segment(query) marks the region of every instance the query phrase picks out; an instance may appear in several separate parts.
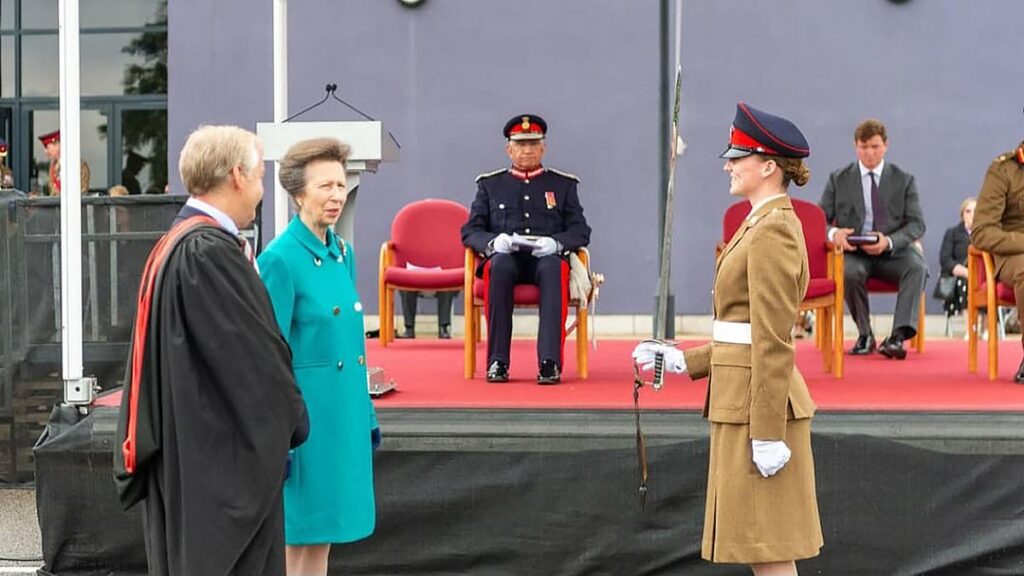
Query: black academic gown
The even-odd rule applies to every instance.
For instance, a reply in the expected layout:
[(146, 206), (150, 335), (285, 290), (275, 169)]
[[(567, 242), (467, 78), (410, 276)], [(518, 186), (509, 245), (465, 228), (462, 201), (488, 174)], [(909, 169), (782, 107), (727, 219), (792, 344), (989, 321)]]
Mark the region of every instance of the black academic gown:
[(119, 442), (114, 452), (115, 481), (125, 508), (145, 499), (144, 524), (150, 576), (285, 575), (282, 491), (288, 449), (302, 442), (309, 431), (305, 406), (293, 377), (289, 348), (280, 334), (266, 290), (234, 237), (219, 227), (203, 225), (183, 236), (168, 256), (157, 279), (145, 335), (134, 339), (133, 347), (143, 346), (135, 419), (129, 424), (130, 390), (125, 390), (118, 435), (123, 440), (129, 427), (136, 429), (133, 472), (126, 471), (126, 454)]

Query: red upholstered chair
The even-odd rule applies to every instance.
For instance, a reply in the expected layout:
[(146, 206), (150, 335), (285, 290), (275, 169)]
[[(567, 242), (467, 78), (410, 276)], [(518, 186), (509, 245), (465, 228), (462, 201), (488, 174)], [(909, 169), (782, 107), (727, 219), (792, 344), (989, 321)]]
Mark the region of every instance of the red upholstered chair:
[(969, 347), (968, 352), (968, 371), (974, 374), (977, 370), (978, 335), (977, 330), (979, 310), (985, 308), (988, 332), (988, 380), (995, 380), (998, 375), (998, 330), (997, 326), (999, 306), (1016, 306), (1015, 293), (1011, 285), (996, 281), (994, 261), (991, 254), (969, 246), (968, 257), (968, 288), (967, 323)]
[[(476, 346), (482, 336), (482, 327), (485, 323), (483, 306), (487, 288), (483, 280), (476, 277), (475, 273), (478, 263), (478, 255), (470, 248), (465, 248), (464, 303), (465, 336), (464, 343), (464, 375), (467, 380), (474, 377), (476, 362)], [(566, 336), (576, 330), (577, 377), (581, 379), (588, 379), (588, 301), (571, 298), (568, 304), (569, 308), (575, 309), (575, 321), (565, 329)], [(514, 307), (533, 308), (539, 306), (540, 296), (539, 287), (531, 284), (517, 284), (513, 290)], [(589, 251), (585, 248), (575, 251), (582, 264), (589, 272), (590, 268)]]
[(383, 348), (394, 340), (394, 314), (395, 290), (436, 292), (461, 290), (464, 284), (463, 251), (460, 229), (470, 216), (467, 208), (451, 200), (427, 199), (414, 202), (404, 207), (396, 214), (391, 226), (391, 239), (382, 244), (380, 253), (379, 276), (380, 342)]
[[(823, 365), (826, 372), (832, 372), (837, 379), (843, 376), (844, 290), (844, 256), (842, 251), (826, 239), (826, 228), (825, 214), (817, 204), (794, 198), (790, 198), (795, 213), (801, 221), (809, 263), (809, 281), (806, 294), (799, 307), (800, 312), (813, 310), (815, 314), (816, 342), (823, 355)], [(750, 212), (750, 202), (742, 201), (728, 208), (723, 219), (723, 238), (730, 239)]]
[[(924, 352), (925, 314), (926, 296), (923, 290), (920, 298), (917, 333), (909, 342), (910, 347), (915, 349), (919, 353)], [(898, 293), (899, 289), (898, 283), (887, 282), (883, 280), (875, 278), (869, 278), (866, 284), (867, 293)]]

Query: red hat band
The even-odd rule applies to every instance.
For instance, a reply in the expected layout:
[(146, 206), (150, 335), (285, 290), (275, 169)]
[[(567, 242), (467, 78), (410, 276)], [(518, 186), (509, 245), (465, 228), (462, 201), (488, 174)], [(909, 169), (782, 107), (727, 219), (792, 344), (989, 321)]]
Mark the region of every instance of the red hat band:
[(543, 132), (539, 123), (531, 122), (528, 118), (524, 117), (522, 121), (515, 124), (509, 131), (509, 137), (517, 135), (532, 135), (543, 136)]
[(766, 146), (741, 130), (732, 126), (730, 141), (730, 146), (743, 149), (756, 150), (762, 153), (772, 155), (780, 154), (775, 150)]

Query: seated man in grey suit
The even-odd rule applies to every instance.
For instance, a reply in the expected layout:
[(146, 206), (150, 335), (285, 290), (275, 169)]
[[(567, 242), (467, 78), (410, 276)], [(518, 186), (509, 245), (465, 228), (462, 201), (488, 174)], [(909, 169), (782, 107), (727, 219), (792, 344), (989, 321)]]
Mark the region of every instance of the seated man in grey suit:
[(902, 343), (915, 335), (920, 297), (927, 275), (927, 263), (916, 244), (926, 230), (913, 176), (884, 159), (888, 143), (885, 125), (877, 119), (866, 119), (858, 125), (854, 134), (854, 144), (858, 160), (830, 174), (820, 202), (830, 226), (828, 232), (829, 238), (845, 250), (845, 300), (860, 334), (850, 354), (865, 355), (875, 351), (875, 342), (870, 325), (870, 314), (866, 281), (871, 277), (899, 284), (892, 334), (879, 345), (879, 352), (889, 358), (904, 359), (907, 355)]
[[(396, 334), (398, 338), (410, 339), (415, 338), (415, 321), (417, 310), (417, 299), (422, 296), (430, 294), (412, 291), (399, 291), (401, 297), (404, 325), (404, 331)], [(450, 339), (452, 334), (450, 329), (452, 306), (453, 301), (458, 292), (443, 292), (436, 292), (438, 323), (438, 337), (442, 339)]]

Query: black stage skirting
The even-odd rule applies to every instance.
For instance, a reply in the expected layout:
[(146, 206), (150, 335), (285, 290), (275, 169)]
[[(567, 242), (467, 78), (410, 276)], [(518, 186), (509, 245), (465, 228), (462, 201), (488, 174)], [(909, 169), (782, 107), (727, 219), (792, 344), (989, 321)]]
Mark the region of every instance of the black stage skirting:
[[(649, 445), (650, 477), (646, 513), (639, 510), (631, 412), (459, 411), (380, 411), (385, 442), (375, 461), (378, 526), (372, 538), (332, 549), (330, 573), (365, 575), (748, 575), (745, 566), (713, 566), (699, 559), (707, 459), (706, 424), (694, 413), (648, 413), (643, 417)], [(798, 563), (802, 575), (1024, 575), (1024, 414), (914, 414), (821, 414), (815, 419), (813, 444), (825, 545), (820, 557)], [(109, 476), (116, 411), (100, 408), (81, 421), (74, 410), (57, 411), (36, 452), (37, 497), (46, 567), (40, 574), (75, 575), (145, 574), (140, 514), (120, 512)]]

